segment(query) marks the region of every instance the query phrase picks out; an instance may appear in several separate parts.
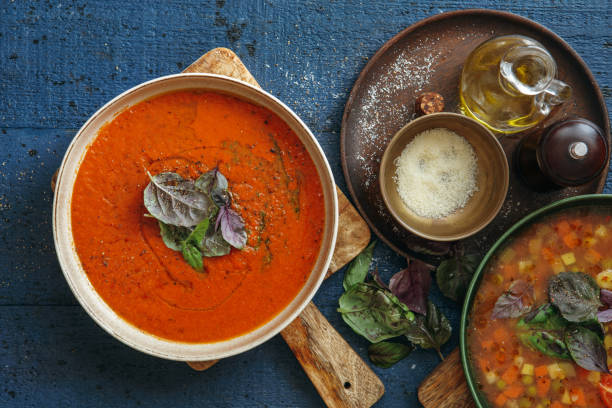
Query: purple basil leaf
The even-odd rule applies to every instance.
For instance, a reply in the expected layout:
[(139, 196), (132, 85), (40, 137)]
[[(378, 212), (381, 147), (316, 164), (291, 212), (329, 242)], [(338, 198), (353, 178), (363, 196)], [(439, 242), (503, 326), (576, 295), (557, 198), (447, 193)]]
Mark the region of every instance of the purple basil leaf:
[(427, 299), (431, 283), (431, 276), (429, 268), (425, 263), (417, 260), (409, 260), (409, 264), (407, 268), (393, 275), (389, 283), (389, 288), (393, 294), (411, 310), (424, 316), (427, 312)]
[(220, 228), (223, 237), (229, 244), (238, 249), (242, 249), (245, 245), (247, 241), (247, 236), (243, 219), (239, 214), (226, 206), (220, 208), (217, 218), (216, 226)]
[(597, 318), (600, 323), (607, 323), (612, 322), (612, 309), (608, 309), (600, 311), (597, 314)]
[(534, 291), (532, 285), (522, 280), (516, 280), (510, 285), (509, 289), (498, 298), (495, 304), (492, 314), (492, 319), (503, 318), (516, 318), (530, 311), (532, 307), (534, 299)]
[(374, 282), (380, 287), (383, 289), (389, 289), (387, 285), (385, 284), (381, 278), (377, 268), (375, 268), (371, 273), (373, 277)]
[(609, 308), (612, 308), (612, 291), (605, 289), (601, 289), (600, 292), (600, 300), (603, 304)]

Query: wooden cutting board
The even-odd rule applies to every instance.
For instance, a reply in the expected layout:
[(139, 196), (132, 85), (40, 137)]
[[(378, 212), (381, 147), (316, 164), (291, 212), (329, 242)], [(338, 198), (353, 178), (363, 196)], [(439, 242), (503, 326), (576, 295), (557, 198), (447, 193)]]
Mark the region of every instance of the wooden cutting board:
[[(370, 407), (384, 394), (384, 386), (378, 377), (331, 325), (311, 301), (305, 309), (281, 334), (293, 352), (328, 407)], [(326, 277), (331, 275), (349, 262), (367, 246), (371, 238), (368, 226), (343, 193), (337, 187), (339, 215), (336, 247)], [(259, 85), (235, 53), (225, 48), (215, 48), (201, 57), (183, 71), (187, 73), (213, 73), (238, 79), (258, 87)], [(206, 370), (219, 361), (188, 362), (189, 366), (198, 371)], [(55, 189), (56, 172), (50, 184)]]

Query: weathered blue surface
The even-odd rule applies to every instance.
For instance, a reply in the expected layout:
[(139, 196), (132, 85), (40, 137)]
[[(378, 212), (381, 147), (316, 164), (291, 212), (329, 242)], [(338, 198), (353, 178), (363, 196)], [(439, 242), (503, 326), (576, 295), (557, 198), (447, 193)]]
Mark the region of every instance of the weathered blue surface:
[[(94, 2), (4, 1), (0, 4), (0, 277), (0, 406), (37, 407), (41, 406), (92, 407), (127, 406), (292, 406), (309, 407), (323, 404), (283, 340), (278, 337), (252, 351), (223, 361), (204, 373), (196, 373), (184, 364), (156, 359), (127, 348), (101, 330), (76, 303), (63, 278), (54, 255), (51, 231), (49, 181), (76, 129), (100, 106), (117, 94), (145, 80), (180, 71), (206, 51), (219, 45), (236, 51), (262, 86), (292, 107), (312, 129), (325, 149), (340, 188), (346, 188), (339, 164), (339, 136), (341, 115), (350, 89), (367, 60), (389, 38), (412, 23), (436, 13), (463, 8), (508, 9), (507, 1), (343, 1), (210, 1), (107, 1)], [(566, 0), (547, 3), (517, 0), (508, 10), (538, 21), (557, 32), (585, 59), (599, 83), (611, 108), (611, 1)], [(435, 352), (418, 351), (390, 370), (375, 369), (387, 387), (379, 407), (417, 407), (416, 387), (438, 362)], [(314, 300), (324, 314), (365, 359), (366, 341), (353, 334), (335, 311), (343, 277), (341, 272), (325, 282)], [(406, 263), (381, 244), (376, 251), (376, 263), (386, 279)], [(442, 298), (435, 287), (432, 296), (457, 329), (460, 306)], [(457, 333), (443, 350), (446, 354), (457, 345)], [(612, 182), (605, 190), (612, 193)]]

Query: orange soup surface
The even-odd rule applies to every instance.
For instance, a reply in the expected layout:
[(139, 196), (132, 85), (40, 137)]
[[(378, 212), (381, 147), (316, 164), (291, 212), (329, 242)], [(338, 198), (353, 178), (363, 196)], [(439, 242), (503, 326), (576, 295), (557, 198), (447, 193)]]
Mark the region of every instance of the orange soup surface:
[[(95, 289), (109, 306), (124, 319), (139, 328), (162, 338), (185, 342), (215, 342), (235, 337), (251, 331), (271, 320), (297, 295), (309, 277), (319, 252), (324, 222), (323, 194), (317, 171), (308, 153), (293, 131), (278, 117), (268, 110), (229, 96), (192, 90), (165, 94), (140, 103), (126, 110), (102, 128), (87, 152), (79, 169), (72, 197), (72, 226), (75, 246), (83, 267)], [(149, 181), (147, 173), (176, 172), (185, 178), (194, 179), (216, 166), (227, 177), (232, 197), (232, 207), (244, 218), (248, 239), (243, 250), (232, 249), (229, 255), (204, 259), (204, 272), (197, 272), (186, 263), (181, 254), (166, 247), (161, 238), (157, 220), (145, 216), (143, 192)]]
[[(565, 359), (548, 356), (525, 344), (519, 337), (522, 332), (517, 326), (521, 318), (491, 318), (496, 300), (516, 281), (521, 280), (533, 286), (534, 308), (549, 301), (548, 286), (550, 278), (563, 272), (582, 272), (594, 278), (601, 289), (612, 289), (612, 280), (604, 279), (608, 269), (612, 275), (612, 209), (600, 209), (577, 208), (562, 211), (525, 228), (493, 258), (483, 276), (481, 284), (474, 301), (468, 329), (468, 346), (473, 368), (479, 387), (493, 407), (526, 408), (607, 407), (604, 398), (612, 405), (612, 376), (595, 371), (589, 371), (579, 366), (571, 359)], [(607, 355), (609, 366), (612, 361), (612, 324), (607, 323), (603, 325), (603, 342)], [(608, 395), (605, 387), (611, 387)]]

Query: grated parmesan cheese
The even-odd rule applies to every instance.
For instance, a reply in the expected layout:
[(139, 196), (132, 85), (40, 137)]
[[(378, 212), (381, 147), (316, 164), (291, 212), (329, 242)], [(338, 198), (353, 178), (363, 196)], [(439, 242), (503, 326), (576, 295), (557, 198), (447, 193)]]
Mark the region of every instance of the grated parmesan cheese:
[(477, 189), (477, 160), (473, 148), (467, 140), (449, 129), (441, 128), (435, 128), (419, 133), (404, 149), (399, 157), (394, 162), (396, 167), (395, 178), (398, 193), (406, 206), (420, 216), (430, 218), (442, 218), (465, 206), (468, 200)]

